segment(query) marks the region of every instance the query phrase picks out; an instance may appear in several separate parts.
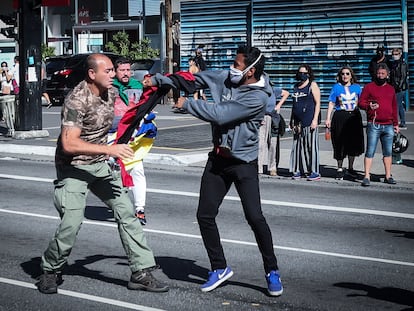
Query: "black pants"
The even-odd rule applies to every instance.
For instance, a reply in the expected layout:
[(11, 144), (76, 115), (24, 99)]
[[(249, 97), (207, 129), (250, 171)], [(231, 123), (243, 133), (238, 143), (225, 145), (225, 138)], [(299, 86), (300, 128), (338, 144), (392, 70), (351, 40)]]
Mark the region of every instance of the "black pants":
[(220, 237), (215, 219), (218, 214), (219, 207), (228, 191), (232, 183), (234, 183), (241, 200), (245, 217), (253, 231), (263, 260), (265, 273), (269, 273), (272, 270), (278, 270), (277, 261), (274, 251), (271, 231), (262, 213), (260, 199), (259, 184), (257, 166), (257, 161), (247, 163), (234, 159), (230, 159), (215, 155), (210, 154), (202, 177), (197, 218), (204, 244), (206, 248), (210, 261), (212, 270), (220, 269), (224, 269), (227, 265), (222, 246), (220, 241)]

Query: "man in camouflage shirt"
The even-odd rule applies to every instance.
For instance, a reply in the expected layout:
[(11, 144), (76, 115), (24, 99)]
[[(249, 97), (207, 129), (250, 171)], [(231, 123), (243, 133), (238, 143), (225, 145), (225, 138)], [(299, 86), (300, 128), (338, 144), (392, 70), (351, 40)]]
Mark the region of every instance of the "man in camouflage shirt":
[(75, 242), (76, 236), (83, 221), (87, 195), (90, 190), (113, 210), (122, 243), (126, 252), (132, 275), (128, 284), (128, 289), (139, 289), (156, 292), (168, 292), (168, 287), (157, 281), (151, 273), (156, 267), (154, 256), (146, 241), (141, 224), (138, 219), (134, 217), (132, 203), (127, 193), (127, 189), (123, 187), (119, 171), (111, 169), (107, 162), (109, 157), (125, 159), (133, 157), (133, 151), (128, 145), (122, 144), (107, 145), (107, 137), (114, 115), (114, 103), (115, 95), (112, 85), (114, 74), (113, 64), (109, 58), (101, 54), (91, 54), (87, 60), (87, 72), (85, 80), (78, 84), (65, 100), (62, 112), (62, 127), (56, 150), (56, 166), (57, 178), (54, 182), (55, 187), (54, 200), (55, 206), (61, 218), (61, 222), (53, 238), (41, 259), (41, 266), (43, 273), (36, 284), (40, 292), (47, 294), (57, 293), (57, 286), (62, 283), (61, 273)]

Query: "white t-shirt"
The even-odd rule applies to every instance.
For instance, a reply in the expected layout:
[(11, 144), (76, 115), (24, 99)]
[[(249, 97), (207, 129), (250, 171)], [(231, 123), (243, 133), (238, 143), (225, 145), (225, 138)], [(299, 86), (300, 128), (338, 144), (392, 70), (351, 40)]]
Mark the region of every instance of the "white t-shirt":
[(11, 92), (12, 88), (13, 89), (12, 85), (12, 81), (11, 79), (8, 83), (7, 80), (6, 75), (1, 74), (0, 76), (1, 78), (0, 77), (1, 85), (1, 91), (3, 94), (3, 88), (5, 87), (9, 87)]
[(19, 63), (16, 63), (12, 68), (10, 71), (10, 75), (11, 73), (14, 80), (15, 78), (15, 80), (19, 86), (20, 84), (20, 80), (19, 67)]

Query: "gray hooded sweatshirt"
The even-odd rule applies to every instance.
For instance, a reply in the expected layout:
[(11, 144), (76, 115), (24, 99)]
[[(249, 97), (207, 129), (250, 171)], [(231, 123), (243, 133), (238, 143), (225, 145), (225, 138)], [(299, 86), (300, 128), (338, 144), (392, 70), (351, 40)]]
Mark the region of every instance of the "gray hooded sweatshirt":
[(200, 119), (211, 123), (212, 129), (212, 140), (215, 147), (220, 147), (225, 148), (230, 151), (231, 156), (242, 161), (249, 162), (256, 160), (258, 156), (259, 128), (264, 116), (267, 104), (272, 91), (268, 77), (264, 74), (258, 82), (252, 84), (236, 86), (230, 82), (228, 69), (218, 71), (205, 71), (195, 74), (196, 80), (196, 89), (202, 89), (209, 88), (213, 99), (213, 103), (206, 102), (202, 100), (197, 100), (190, 98), (184, 103), (183, 107), (191, 114)]

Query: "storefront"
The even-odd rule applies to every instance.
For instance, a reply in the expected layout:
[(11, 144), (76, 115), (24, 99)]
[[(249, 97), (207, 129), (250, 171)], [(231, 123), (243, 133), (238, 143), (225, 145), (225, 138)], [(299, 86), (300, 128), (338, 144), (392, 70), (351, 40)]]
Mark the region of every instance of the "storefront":
[(128, 33), (129, 37), (132, 41), (137, 41), (142, 39), (142, 23), (135, 21), (128, 21), (126, 22), (102, 22), (85, 25), (81, 25), (73, 26), (73, 32), (75, 40), (74, 40), (78, 45), (76, 49), (77, 53), (96, 52), (100, 52), (105, 50), (105, 46), (115, 33), (119, 31), (124, 31)]
[[(188, 57), (194, 54), (194, 49), (200, 44), (205, 44), (204, 53), (209, 69), (229, 68), (238, 44), (249, 42), (263, 51), (267, 58), (266, 70), (275, 84), (287, 89), (294, 85), (294, 72), (301, 63), (309, 63), (315, 71), (316, 79), (322, 90), (322, 105), (326, 106), (330, 89), (335, 81), (335, 75), (341, 66), (350, 65), (356, 73), (362, 85), (370, 81), (368, 70), (369, 61), (374, 55), (377, 46), (384, 46), (390, 56), (392, 48), (403, 48), (405, 56), (414, 54), (414, 0), (402, 0), (376, 1), (370, 0), (338, 2), (330, 0), (322, 1), (310, 0), (296, 1), (247, 0), (243, 1), (219, 0), (207, 0), (201, 1), (181, 0), (181, 62), (187, 64)], [(414, 106), (414, 71), (410, 71), (410, 104)], [(414, 56), (407, 58), (410, 64), (414, 64)]]

